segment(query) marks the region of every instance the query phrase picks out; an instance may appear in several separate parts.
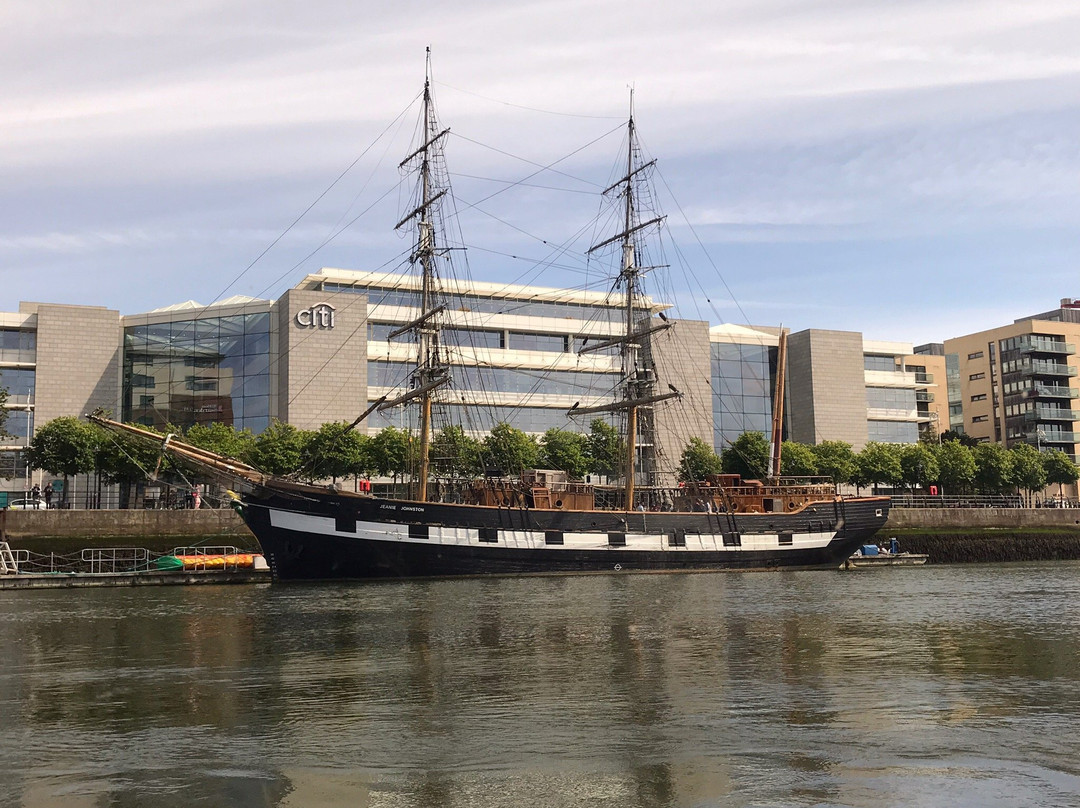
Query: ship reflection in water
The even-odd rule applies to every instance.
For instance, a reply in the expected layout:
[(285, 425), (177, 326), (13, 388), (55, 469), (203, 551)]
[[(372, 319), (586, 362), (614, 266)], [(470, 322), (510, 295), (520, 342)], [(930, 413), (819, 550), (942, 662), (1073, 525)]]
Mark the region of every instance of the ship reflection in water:
[(859, 571), (855, 572), (606, 576), (406, 582), (371, 585), (121, 589), (0, 593), (0, 805), (41, 806), (495, 806), (978, 805), (1068, 805), (1080, 800), (1080, 665), (1080, 564)]

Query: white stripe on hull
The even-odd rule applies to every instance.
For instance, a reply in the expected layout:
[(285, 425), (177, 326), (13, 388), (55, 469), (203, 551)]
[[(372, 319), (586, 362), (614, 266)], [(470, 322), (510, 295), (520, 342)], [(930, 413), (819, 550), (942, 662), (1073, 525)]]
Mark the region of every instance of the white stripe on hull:
[(357, 521), (355, 533), (337, 530), (335, 518), (268, 508), (270, 524), (275, 528), (309, 534), (346, 539), (353, 538), (381, 541), (465, 546), (504, 547), (519, 549), (574, 550), (654, 551), (662, 550), (680, 553), (699, 551), (720, 551), (804, 550), (826, 547), (836, 535), (834, 531), (806, 533), (792, 533), (790, 543), (780, 544), (779, 534), (740, 534), (740, 545), (725, 546), (722, 534), (685, 533), (685, 546), (669, 546), (669, 534), (625, 533), (625, 545), (609, 546), (607, 533), (564, 532), (562, 544), (547, 544), (544, 531), (497, 530), (497, 541), (480, 541), (480, 531), (472, 528), (428, 526), (428, 538), (410, 538), (409, 525), (385, 522)]

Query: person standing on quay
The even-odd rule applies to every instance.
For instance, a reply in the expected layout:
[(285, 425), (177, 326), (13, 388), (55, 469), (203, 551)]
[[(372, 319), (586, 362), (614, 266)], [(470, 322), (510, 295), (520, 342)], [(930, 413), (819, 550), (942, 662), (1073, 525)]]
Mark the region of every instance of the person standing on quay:
[(52, 486), (47, 484), (44, 490), (44, 495), (45, 505), (46, 509), (50, 509), (53, 492)]

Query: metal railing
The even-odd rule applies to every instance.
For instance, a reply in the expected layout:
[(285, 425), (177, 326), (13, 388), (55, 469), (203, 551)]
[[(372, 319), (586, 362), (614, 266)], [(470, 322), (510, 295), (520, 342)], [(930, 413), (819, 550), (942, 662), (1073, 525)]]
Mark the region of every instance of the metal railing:
[(89, 548), (81, 551), (81, 560), (89, 565), (89, 572), (96, 573), (141, 572), (150, 570), (150, 551), (144, 548), (119, 547), (117, 548)]
[(893, 495), (892, 500), (892, 508), (1021, 508), (1026, 507), (1021, 496), (1016, 495), (943, 495), (934, 496), (924, 495)]

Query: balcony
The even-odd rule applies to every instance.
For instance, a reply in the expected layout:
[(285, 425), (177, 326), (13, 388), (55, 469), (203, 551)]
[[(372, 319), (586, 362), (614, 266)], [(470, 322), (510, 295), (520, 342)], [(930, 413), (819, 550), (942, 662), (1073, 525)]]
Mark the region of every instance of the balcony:
[(1078, 434), (1074, 432), (1057, 432), (1038, 430), (1038, 432), (1032, 432), (1026, 433), (1025, 437), (1026, 441), (1034, 445), (1069, 444), (1075, 444), (1078, 439)]
[(1074, 399), (1080, 396), (1080, 390), (1068, 386), (1060, 385), (1050, 385), (1036, 384), (1033, 389), (1028, 391), (1027, 398), (1044, 398), (1067, 399)]
[(914, 373), (916, 385), (928, 385), (934, 383), (934, 377), (932, 373), (918, 372)]
[(1050, 353), (1060, 355), (1072, 355), (1076, 354), (1075, 345), (1041, 337), (1030, 336), (1019, 340), (1018, 349), (1021, 353)]
[(1080, 420), (1080, 413), (1067, 408), (1062, 408), (1043, 406), (1036, 406), (1033, 411), (1025, 412), (1024, 417), (1025, 421), (1075, 421)]
[(1030, 363), (1025, 362), (1019, 371), (1021, 375), (1026, 377), (1035, 375), (1069, 377), (1075, 377), (1077, 374), (1077, 368), (1069, 365), (1051, 361), (1037, 360), (1031, 360)]
[(935, 399), (934, 393), (923, 390), (915, 390), (915, 398), (916, 402), (925, 403), (932, 403)]

